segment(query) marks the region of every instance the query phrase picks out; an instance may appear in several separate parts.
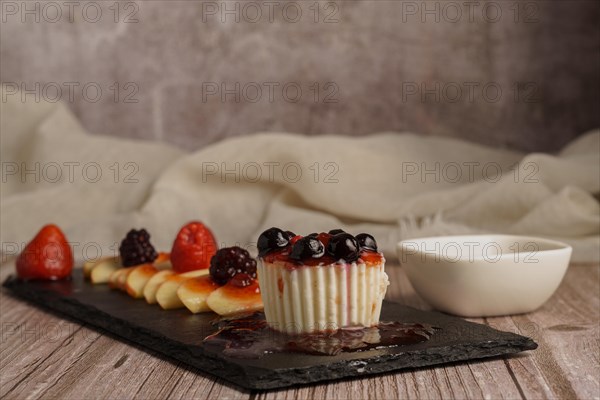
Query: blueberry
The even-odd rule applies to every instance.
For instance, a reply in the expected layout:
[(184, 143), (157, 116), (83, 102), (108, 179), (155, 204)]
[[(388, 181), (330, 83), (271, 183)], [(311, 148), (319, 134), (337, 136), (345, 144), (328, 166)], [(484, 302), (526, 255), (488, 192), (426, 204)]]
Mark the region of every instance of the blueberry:
[(365, 233), (361, 233), (357, 235), (356, 234), (356, 239), (361, 249), (365, 249), (375, 251), (379, 250), (378, 249), (377, 244), (373, 236), (369, 234)]
[(292, 250), (290, 254), (290, 258), (299, 261), (303, 259), (310, 258), (318, 258), (322, 257), (325, 253), (325, 248), (322, 242), (311, 236), (307, 236), (300, 239), (293, 245)]
[(329, 254), (337, 260), (342, 259), (347, 262), (352, 262), (356, 261), (359, 257), (359, 247), (357, 242), (355, 238), (351, 235), (347, 233), (340, 233), (333, 236), (330, 240), (327, 247), (327, 253)]
[(346, 232), (341, 229), (334, 229), (327, 232), (331, 235), (336, 235), (341, 233), (345, 233)]
[(257, 242), (257, 246), (259, 251), (259, 256), (263, 256), (270, 251), (279, 249), (287, 246), (289, 241), (287, 233), (278, 228), (273, 227), (263, 232), (259, 237)]
[(314, 232), (316, 233), (312, 233), (308, 235), (306, 236), (308, 237), (314, 237), (314, 238), (318, 237), (318, 233)]

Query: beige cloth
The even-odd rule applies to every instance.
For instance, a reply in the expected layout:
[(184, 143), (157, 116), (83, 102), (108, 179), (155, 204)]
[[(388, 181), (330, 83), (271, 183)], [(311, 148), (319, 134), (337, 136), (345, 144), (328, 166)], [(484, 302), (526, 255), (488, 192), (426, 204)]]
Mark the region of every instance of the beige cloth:
[(32, 237), (43, 224), (53, 221), (63, 228), (74, 245), (77, 259), (115, 252), (117, 243), (131, 227), (147, 227), (157, 248), (168, 251), (179, 226), (196, 218), (211, 226), (221, 245), (251, 245), (262, 230), (275, 225), (303, 234), (340, 227), (354, 233), (372, 232), (389, 258), (395, 258), (395, 245), (400, 239), (472, 232), (493, 232), (541, 236), (562, 240), (574, 246), (574, 261), (599, 261), (600, 206), (593, 195), (600, 191), (600, 134), (597, 130), (580, 137), (556, 155), (530, 154), (486, 147), (457, 140), (419, 136), (412, 134), (383, 133), (362, 138), (331, 136), (309, 137), (287, 134), (258, 134), (224, 141), (189, 154), (165, 144), (119, 139), (86, 133), (64, 105), (43, 103), (23, 104), (17, 101), (3, 104), (1, 119), (2, 158), (1, 229), (4, 254), (10, 254)]

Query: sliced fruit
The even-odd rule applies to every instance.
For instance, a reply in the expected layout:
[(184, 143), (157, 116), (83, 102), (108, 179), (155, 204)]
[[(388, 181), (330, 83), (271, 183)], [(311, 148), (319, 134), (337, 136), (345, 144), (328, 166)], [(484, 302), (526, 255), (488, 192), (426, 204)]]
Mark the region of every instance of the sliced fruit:
[(172, 265), (170, 259), (170, 253), (163, 252), (159, 252), (156, 260), (154, 260), (153, 265), (159, 270), (167, 269), (171, 269)]
[(109, 282), (108, 283), (110, 287), (114, 289), (125, 290), (125, 284), (127, 277), (132, 271), (135, 267), (124, 267), (126, 268), (121, 268), (113, 272), (109, 278)]
[(243, 312), (259, 311), (263, 309), (263, 304), (257, 279), (252, 279), (251, 283), (244, 287), (234, 285), (234, 278), (225, 285), (213, 291), (208, 297), (206, 302), (210, 309), (220, 315), (230, 315)]
[(165, 282), (162, 283), (156, 293), (156, 299), (159, 305), (165, 310), (170, 309), (182, 308), (184, 305), (178, 297), (177, 294), (177, 290), (182, 283), (186, 280), (191, 278), (186, 278), (179, 275), (174, 275), (167, 278)]
[[(159, 253), (159, 257), (157, 258), (158, 264), (143, 264), (125, 268), (121, 268), (120, 270), (114, 272), (109, 279), (109, 286), (113, 288), (120, 289), (126, 291), (135, 298), (140, 298), (144, 297), (143, 290), (146, 284), (153, 275), (160, 270), (168, 269), (170, 266), (169, 257), (169, 253)], [(129, 279), (130, 275), (135, 271), (137, 271), (140, 267), (144, 267), (135, 274), (132, 280)], [(129, 280), (130, 282), (130, 288), (127, 287)]]
[(143, 293), (144, 297), (148, 304), (156, 304), (156, 293), (160, 285), (170, 276), (175, 274), (173, 270), (166, 270), (160, 271), (153, 275), (148, 281), (143, 289)]
[(144, 288), (148, 282), (158, 271), (156, 267), (151, 264), (144, 264), (134, 268), (128, 275), (126, 280), (125, 287), (126, 292), (132, 297), (137, 298), (144, 298)]
[(161, 284), (156, 293), (156, 300), (163, 309), (175, 309), (184, 307), (184, 305), (177, 295), (177, 291), (180, 285), (191, 278), (208, 275), (208, 269), (203, 269), (170, 276)]
[(124, 273), (125, 269), (123, 267), (116, 270), (110, 275), (108, 283), (109, 287), (116, 289), (118, 288), (118, 280), (120, 275)]
[(177, 290), (177, 296), (184, 305), (193, 313), (197, 313), (211, 311), (206, 302), (207, 299), (212, 292), (220, 287), (209, 275), (206, 275), (188, 279), (181, 284)]
[(200, 269), (198, 270), (189, 271), (187, 272), (178, 274), (178, 276), (180, 276), (186, 278), (193, 278), (202, 276), (207, 275), (209, 275), (209, 270), (207, 269)]
[(116, 287), (117, 289), (125, 291), (126, 289), (126, 283), (128, 276), (139, 266), (135, 266), (131, 267), (123, 268), (121, 273), (118, 275), (116, 283)]
[(118, 275), (122, 272), (122, 268), (120, 268), (115, 270), (114, 270), (109, 277), (108, 283), (109, 287), (114, 288), (116, 288), (116, 283)]
[(117, 284), (118, 276), (122, 273), (123, 273), (124, 268), (120, 268), (116, 270), (110, 275), (108, 283), (109, 287), (117, 289)]
[(96, 266), (96, 264), (102, 261), (102, 259), (93, 259), (95, 260), (90, 260), (86, 261), (83, 265), (83, 269), (84, 277), (89, 279), (90, 278), (92, 269)]
[(110, 257), (99, 261), (95, 265), (91, 271), (90, 278), (91, 282), (94, 284), (108, 283), (111, 276), (115, 271), (120, 270), (122, 266), (119, 258), (114, 257)]

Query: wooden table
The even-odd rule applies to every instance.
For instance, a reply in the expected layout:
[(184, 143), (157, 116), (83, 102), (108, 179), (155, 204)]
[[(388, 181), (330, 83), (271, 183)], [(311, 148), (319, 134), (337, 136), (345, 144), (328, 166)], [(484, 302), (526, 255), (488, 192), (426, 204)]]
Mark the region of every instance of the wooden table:
[[(329, 398), (335, 399), (460, 398), (533, 398), (574, 398), (589, 399), (600, 398), (600, 308), (599, 265), (571, 265), (557, 293), (539, 310), (531, 314), (472, 320), (532, 337), (540, 345), (537, 350), (508, 358), (425, 368), (361, 379), (342, 381), (269, 392), (253, 392), (234, 387), (175, 362), (168, 361), (154, 353), (123, 343), (107, 335), (40, 310), (11, 297), (2, 291), (0, 295), (1, 334), (0, 399), (60, 398), (65, 399), (161, 399), (166, 398), (205, 399), (306, 399)], [(388, 291), (388, 299), (423, 309), (429, 308), (414, 292), (400, 266), (390, 265), (386, 267), (392, 283)], [(3, 281), (14, 268), (13, 263), (6, 263), (0, 270), (0, 276)]]

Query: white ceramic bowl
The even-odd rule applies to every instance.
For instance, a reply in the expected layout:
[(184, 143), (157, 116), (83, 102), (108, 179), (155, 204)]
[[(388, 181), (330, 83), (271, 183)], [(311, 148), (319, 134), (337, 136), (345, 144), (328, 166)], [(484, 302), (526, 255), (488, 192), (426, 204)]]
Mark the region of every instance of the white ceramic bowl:
[(423, 238), (406, 240), (398, 243), (398, 254), (400, 262), (416, 292), (426, 301), (438, 310), (466, 317), (495, 316), (530, 312), (536, 309), (549, 299), (558, 287), (568, 267), (572, 249), (569, 245), (556, 241), (532, 237), (501, 235), (472, 235), (468, 236), (450, 236)]

